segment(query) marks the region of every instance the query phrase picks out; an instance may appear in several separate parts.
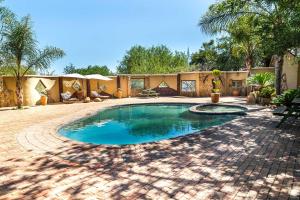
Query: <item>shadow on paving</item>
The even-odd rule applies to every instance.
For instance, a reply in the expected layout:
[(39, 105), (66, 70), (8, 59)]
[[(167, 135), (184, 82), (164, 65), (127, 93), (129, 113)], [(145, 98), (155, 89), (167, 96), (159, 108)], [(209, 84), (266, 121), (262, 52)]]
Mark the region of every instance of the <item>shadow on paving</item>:
[(26, 159), (15, 159), (7, 160), (5, 166), (0, 167), (1, 184), (0, 189), (0, 198), (26, 198), (35, 199), (39, 197), (70, 198), (84, 199), (88, 197), (95, 197), (101, 199), (123, 199), (148, 198), (199, 199), (216, 199), (240, 197), (249, 197), (262, 199), (267, 198), (296, 198), (299, 190), (299, 148), (300, 144), (299, 137), (299, 121), (289, 121), (279, 129), (274, 128), (277, 122), (266, 116), (249, 115), (232, 123), (226, 124), (220, 127), (212, 128), (199, 134), (194, 134), (156, 143), (137, 145), (130, 145), (119, 147), (108, 147), (78, 144), (68, 147), (37, 157)]

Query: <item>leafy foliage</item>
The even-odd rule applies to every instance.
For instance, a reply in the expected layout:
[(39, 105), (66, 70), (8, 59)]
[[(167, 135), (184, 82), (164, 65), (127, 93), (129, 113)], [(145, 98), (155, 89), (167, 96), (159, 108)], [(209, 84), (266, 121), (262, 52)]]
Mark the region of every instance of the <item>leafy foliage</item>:
[[(299, 26), (300, 22), (300, 1), (274, 0), (222, 0), (210, 6), (209, 10), (200, 20), (199, 25), (204, 32), (210, 34), (215, 34), (224, 32), (233, 33), (231, 29), (242, 20), (245, 19), (250, 20), (246, 24), (251, 25), (250, 39), (247, 34), (236, 34), (241, 36), (244, 47), (251, 48), (251, 46), (259, 44), (261, 50), (265, 55), (267, 57), (273, 56), (276, 75), (276, 92), (278, 95), (281, 91), (281, 77), (282, 73), (283, 57), (285, 53), (300, 46), (300, 30)], [(250, 59), (255, 51), (248, 49), (252, 51), (244, 51), (246, 54), (246, 60), (248, 59), (249, 64), (252, 59)]]
[(230, 38), (228, 37), (224, 37), (220, 39), (216, 43), (212, 40), (206, 43), (204, 43), (199, 51), (192, 54), (190, 64), (195, 66), (197, 69), (206, 71), (214, 69), (219, 69), (223, 71), (238, 70), (242, 68), (243, 68), (243, 59), (240, 57), (233, 54), (232, 42)]
[[(0, 53), (1, 63), (0, 67), (2, 72), (7, 73), (11, 73), (15, 76), (16, 80), (16, 88), (17, 104), (18, 108), (21, 108), (23, 103), (22, 77), (23, 77), (30, 72), (40, 70), (46, 70), (49, 66), (52, 61), (56, 59), (64, 56), (64, 51), (58, 48), (49, 46), (42, 50), (38, 48), (38, 43), (35, 39), (31, 21), (29, 16), (25, 16), (19, 20), (16, 19), (13, 13), (10, 12), (6, 9), (0, 8), (0, 18), (2, 27), (1, 30), (1, 38)], [(2, 15), (3, 10), (6, 12)]]
[(283, 105), (290, 107), (291, 106), (291, 102), (292, 102), (294, 98), (299, 98), (300, 96), (300, 88), (296, 89), (291, 89), (287, 90), (280, 95), (273, 99), (272, 102), (274, 104), (278, 106)]
[(275, 78), (274, 74), (269, 72), (264, 72), (266, 73), (258, 73), (249, 77), (247, 80), (247, 83), (250, 84), (254, 85), (258, 85), (263, 88), (266, 87), (270, 86), (274, 86), (274, 82)]
[(3, 0), (0, 0), (0, 42), (3, 42), (3, 34), (8, 28), (15, 20), (15, 16), (14, 13), (7, 8), (1, 5), (3, 2)]
[(211, 72), (214, 78), (212, 80), (212, 92), (215, 93), (219, 93), (220, 91), (221, 86), (222, 82), (221, 80), (222, 80), (221, 78), (222, 72), (219, 70), (216, 69)]
[(164, 45), (159, 46), (155, 46), (147, 48), (140, 46), (134, 46), (126, 53), (117, 69), (118, 73), (129, 74), (141, 74), (146, 73), (150, 74), (161, 73), (171, 73), (185, 71), (189, 71), (188, 58), (185, 53), (176, 51), (174, 53)]
[[(15, 72), (14, 71), (11, 67), (5, 66), (0, 66), (0, 75), (7, 75), (14, 76)], [(26, 74), (31, 75), (35, 75), (36, 73), (37, 72), (33, 69), (29, 69), (31, 70), (28, 70)], [(22, 73), (24, 73), (26, 69), (24, 68), (26, 67), (21, 66), (20, 71)]]
[[(31, 23), (29, 16), (25, 16), (20, 21), (16, 21), (8, 27), (4, 34), (4, 40), (1, 46), (1, 55), (4, 61), (3, 66), (11, 68), (14, 72), (14, 76), (23, 77), (29, 70), (36, 69), (34, 70), (43, 69), (47, 69), (53, 60), (64, 56), (64, 51), (55, 47), (47, 47), (42, 50), (38, 49), (37, 42), (34, 36)], [(21, 70), (23, 67), (25, 70)]]
[(212, 71), (212, 75), (215, 77), (219, 77), (221, 75), (221, 71), (216, 69)]
[(91, 65), (90, 65), (85, 68), (76, 68), (72, 63), (64, 68), (64, 73), (66, 74), (77, 73), (83, 75), (96, 74), (100, 74), (106, 76), (111, 75), (113, 74), (107, 66)]
[(209, 42), (205, 43), (203, 43), (202, 47), (199, 51), (192, 54), (190, 64), (199, 66), (199, 69), (207, 71), (212, 69), (216, 67), (217, 63), (217, 58), (218, 54), (216, 48), (214, 44), (214, 40), (210, 40)]
[(263, 87), (260, 91), (259, 96), (265, 98), (271, 98), (275, 93), (275, 88), (270, 86), (266, 86), (268, 87)]

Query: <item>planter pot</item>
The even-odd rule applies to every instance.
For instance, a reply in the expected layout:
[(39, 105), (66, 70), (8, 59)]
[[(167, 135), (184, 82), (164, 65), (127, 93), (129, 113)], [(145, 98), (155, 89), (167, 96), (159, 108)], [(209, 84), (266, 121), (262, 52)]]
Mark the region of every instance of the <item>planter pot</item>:
[(240, 96), (240, 90), (236, 88), (235, 87), (232, 91), (232, 96)]
[(256, 98), (254, 93), (252, 92), (251, 91), (247, 97), (247, 104), (252, 104), (252, 105), (256, 103)]
[(86, 97), (83, 102), (86, 103), (90, 103), (91, 100), (90, 97)]
[(40, 101), (41, 105), (47, 105), (47, 98), (48, 100), (47, 96), (41, 96)]
[(271, 98), (269, 98), (259, 97), (259, 103), (263, 105), (269, 105), (271, 102)]
[(211, 102), (214, 103), (218, 103), (220, 98), (220, 93), (211, 93)]
[(119, 89), (116, 93), (116, 97), (118, 98), (122, 98), (123, 92), (120, 90)]

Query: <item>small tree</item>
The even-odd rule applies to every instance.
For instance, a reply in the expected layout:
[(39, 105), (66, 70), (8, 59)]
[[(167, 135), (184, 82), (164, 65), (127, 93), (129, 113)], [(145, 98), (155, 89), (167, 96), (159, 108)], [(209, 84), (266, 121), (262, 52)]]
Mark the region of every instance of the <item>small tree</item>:
[[(274, 0), (222, 0), (211, 6), (208, 11), (201, 19), (199, 24), (204, 32), (211, 34), (219, 33), (238, 22), (241, 18), (246, 17), (252, 20), (246, 23), (251, 23), (255, 31), (250, 33), (259, 37), (262, 44), (261, 46), (265, 53), (273, 55), (276, 78), (276, 93), (280, 95), (281, 89), (281, 79), (284, 54), (292, 49), (300, 47), (300, 31), (299, 27), (300, 19), (300, 1)], [(245, 36), (243, 40), (247, 39)]]
[(35, 69), (35, 70), (48, 68), (51, 62), (55, 59), (60, 58), (64, 56), (64, 51), (55, 47), (47, 47), (42, 50), (38, 49), (38, 45), (33, 32), (30, 17), (26, 16), (21, 19), (20, 21), (14, 20), (12, 22), (3, 33), (3, 42), (1, 46), (1, 56), (3, 60), (3, 65), (12, 69), (14, 73), (13, 73), (16, 79), (16, 85), (17, 107), (21, 108), (23, 104), (23, 100), (22, 79), (30, 70)]
[(247, 78), (247, 84), (253, 85), (257, 85), (261, 88), (270, 87), (270, 86), (272, 87), (274, 86), (275, 76), (274, 77), (273, 73), (267, 72), (263, 73), (258, 73)]
[(76, 68), (72, 63), (70, 64), (64, 68), (64, 72), (65, 74), (78, 73), (82, 75), (96, 74), (100, 74), (106, 76), (112, 75), (113, 74), (108, 67), (104, 65), (105, 66), (94, 65), (90, 65), (86, 67), (80, 68)]
[(212, 92), (214, 93), (218, 93), (220, 92), (220, 88), (222, 83), (221, 74), (223, 73), (219, 70), (216, 69), (212, 71), (213, 78), (212, 81)]

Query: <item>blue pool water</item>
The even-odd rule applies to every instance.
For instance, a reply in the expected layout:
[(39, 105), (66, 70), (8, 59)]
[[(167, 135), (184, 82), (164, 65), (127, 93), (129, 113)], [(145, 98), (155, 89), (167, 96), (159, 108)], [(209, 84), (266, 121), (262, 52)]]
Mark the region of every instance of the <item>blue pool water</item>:
[(187, 110), (192, 106), (192, 104), (145, 104), (141, 105), (134, 105), (117, 107), (105, 110), (100, 112), (94, 116), (77, 121), (65, 126), (59, 130), (60, 134), (68, 138), (78, 141), (95, 144), (121, 145), (128, 144), (134, 144), (150, 142), (171, 138), (195, 132), (211, 126), (218, 125), (231, 120), (235, 117), (234, 116), (226, 115), (220, 115), (216, 116), (212, 115), (200, 115), (192, 113)]

